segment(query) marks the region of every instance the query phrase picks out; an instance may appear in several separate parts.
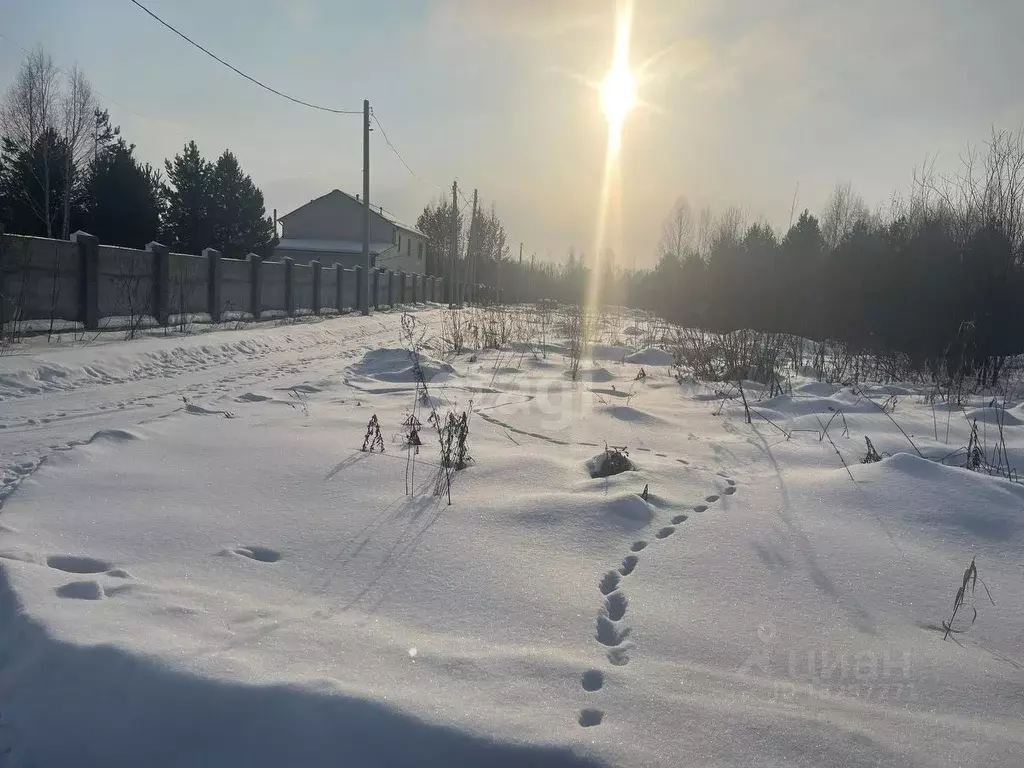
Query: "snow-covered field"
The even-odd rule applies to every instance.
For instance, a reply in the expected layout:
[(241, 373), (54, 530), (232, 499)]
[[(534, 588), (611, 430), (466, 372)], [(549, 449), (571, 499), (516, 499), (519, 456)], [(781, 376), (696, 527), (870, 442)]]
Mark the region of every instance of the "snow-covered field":
[[(762, 417), (747, 425), (739, 401), (722, 402), (707, 385), (677, 383), (662, 350), (601, 346), (571, 383), (559, 344), (422, 359), (432, 408), (469, 413), (471, 465), (453, 476), (451, 505), (436, 493), (438, 430), (425, 423), (413, 477), (402, 428), (416, 401), (416, 383), (396, 312), (372, 316), (65, 348), (39, 346), (0, 360), (0, 766), (664, 765), (807, 766), (1020, 766), (1024, 752), (1024, 486), (932, 461), (967, 443), (968, 420), (924, 404), (911, 388), (878, 387), (862, 393), (798, 379), (791, 393), (755, 404)], [(993, 601), (979, 582), (946, 642), (941, 627), (972, 557)], [(607, 445), (626, 446), (636, 470), (597, 480), (587, 470)], [(1024, 410), (1011, 402), (1005, 422), (1008, 458), (1024, 468)], [(369, 418), (380, 421), (386, 452), (360, 452)], [(438, 337), (439, 310), (415, 313), (428, 337)], [(917, 449), (877, 405), (896, 392), (895, 417)], [(980, 400), (973, 415), (992, 441), (991, 415)], [(886, 459), (864, 465), (865, 434)], [(828, 432), (850, 466), (848, 473), (820, 426), (839, 410)]]

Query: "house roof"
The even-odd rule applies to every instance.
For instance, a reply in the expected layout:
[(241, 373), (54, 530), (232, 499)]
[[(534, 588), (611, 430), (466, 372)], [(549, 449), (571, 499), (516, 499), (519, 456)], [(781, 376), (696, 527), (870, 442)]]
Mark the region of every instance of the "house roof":
[[(403, 223), (395, 218), (381, 206), (371, 204), (370, 209), (371, 213), (383, 219), (398, 228), (421, 237), (427, 238), (427, 235), (417, 229), (413, 226)], [(279, 221), (283, 221), (307, 206), (332, 196), (341, 196), (362, 206), (362, 201), (357, 197), (338, 189), (334, 189), (329, 192), (290, 212), (279, 217)]]
[[(362, 241), (332, 240), (305, 238), (284, 238), (276, 245), (276, 250), (290, 251), (288, 250), (350, 254), (357, 255), (362, 253)], [(397, 246), (389, 242), (370, 242), (370, 254), (379, 254)]]

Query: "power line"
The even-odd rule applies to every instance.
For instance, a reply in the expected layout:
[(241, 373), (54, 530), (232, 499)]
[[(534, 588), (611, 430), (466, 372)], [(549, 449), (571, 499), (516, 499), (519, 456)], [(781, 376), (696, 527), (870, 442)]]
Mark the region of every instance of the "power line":
[(441, 189), (438, 185), (428, 182), (413, 171), (408, 163), (390, 140), (384, 128), (372, 107), (371, 109), (371, 115), (388, 147), (399, 160), (411, 176), (425, 185)]
[(136, 0), (129, 0), (135, 5), (165, 27), (192, 45), (232, 71), (262, 88), (289, 101), (317, 110), (338, 114), (362, 114), (362, 110), (344, 110), (327, 107), (304, 101), (277, 90), (256, 79), (235, 67), (190, 38), (147, 8)]
[[(414, 172), (402, 155), (390, 140), (374, 109), (371, 106), (371, 115), (388, 147), (396, 156), (411, 176), (425, 185), (437, 189), (443, 193), (447, 191), (438, 185), (429, 182)], [(459, 195), (466, 205), (470, 204), (468, 199), (459, 189)]]

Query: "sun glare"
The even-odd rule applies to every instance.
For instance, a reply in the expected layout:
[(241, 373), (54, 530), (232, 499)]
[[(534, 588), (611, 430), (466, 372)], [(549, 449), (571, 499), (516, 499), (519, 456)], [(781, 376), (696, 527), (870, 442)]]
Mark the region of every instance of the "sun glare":
[(636, 103), (636, 80), (628, 68), (617, 61), (615, 67), (608, 73), (601, 86), (601, 107), (609, 123), (609, 129), (615, 129), (621, 133), (621, 127), (629, 113)]
[(609, 138), (609, 151), (618, 151), (624, 123), (630, 112), (637, 102), (636, 79), (629, 65), (629, 54), (632, 20), (632, 5), (628, 1), (620, 3), (615, 32), (615, 43), (612, 64), (600, 87), (600, 95), (601, 107), (608, 122)]

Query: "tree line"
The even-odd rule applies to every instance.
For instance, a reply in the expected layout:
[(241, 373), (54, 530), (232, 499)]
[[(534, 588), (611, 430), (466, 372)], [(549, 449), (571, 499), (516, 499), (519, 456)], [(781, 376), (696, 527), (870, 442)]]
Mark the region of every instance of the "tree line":
[[(787, 334), (840, 345), (853, 354), (900, 355), (912, 369), (939, 376), (970, 371), (981, 385), (994, 385), (1007, 358), (1024, 353), (1024, 132), (995, 131), (982, 150), (968, 152), (958, 173), (940, 176), (929, 166), (915, 174), (909, 192), (896, 198), (883, 210), (872, 211), (848, 184), (838, 185), (820, 212), (801, 211), (781, 234), (763, 221), (747, 221), (740, 208), (731, 208), (715, 216), (708, 208), (695, 214), (684, 198), (677, 201), (663, 224), (656, 267), (648, 270), (627, 270), (608, 252), (601, 258), (601, 302), (649, 310), (675, 324), (721, 332), (744, 329)], [(505, 298), (535, 301), (546, 297), (572, 304), (584, 301), (595, 270), (587, 257), (571, 252), (563, 264), (505, 261)]]
[(67, 239), (72, 231), (83, 230), (97, 236), (102, 243), (143, 249), (148, 242), (160, 241), (177, 251), (196, 253), (207, 247), (219, 248), (228, 257), (240, 257), (251, 251), (267, 255), (276, 240), (273, 221), (266, 214), (262, 192), (243, 171), (235, 155), (226, 149), (214, 162), (204, 158), (192, 140), (173, 159), (165, 160), (163, 171), (137, 159), (134, 145), (128, 142), (101, 107), (85, 74), (76, 67), (64, 73), (40, 47), (27, 56), (0, 106), (0, 223), (8, 233)]

